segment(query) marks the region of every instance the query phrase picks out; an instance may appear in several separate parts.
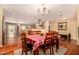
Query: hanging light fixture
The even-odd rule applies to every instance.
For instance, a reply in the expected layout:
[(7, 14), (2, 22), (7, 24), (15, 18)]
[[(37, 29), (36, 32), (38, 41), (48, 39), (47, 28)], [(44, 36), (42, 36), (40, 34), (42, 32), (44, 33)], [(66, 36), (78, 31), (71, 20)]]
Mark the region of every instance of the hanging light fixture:
[(43, 15), (47, 15), (48, 14), (48, 10), (45, 4), (42, 4), (41, 8), (38, 8), (38, 14), (39, 14), (43, 16)]
[(41, 7), (38, 8), (38, 19), (40, 19), (44, 21), (47, 19), (47, 14), (48, 16), (49, 11), (46, 5), (44, 4), (42, 4)]
[[(47, 22), (48, 20), (47, 20), (47, 15), (49, 14), (49, 11), (47, 5), (44, 4), (40, 5), (40, 7), (37, 9), (37, 12), (38, 12), (38, 19), (36, 25), (38, 27), (41, 26), (45, 28), (49, 26), (47, 25), (48, 23)], [(47, 24), (46, 23), (47, 23)], [(38, 25), (38, 26), (37, 25)]]

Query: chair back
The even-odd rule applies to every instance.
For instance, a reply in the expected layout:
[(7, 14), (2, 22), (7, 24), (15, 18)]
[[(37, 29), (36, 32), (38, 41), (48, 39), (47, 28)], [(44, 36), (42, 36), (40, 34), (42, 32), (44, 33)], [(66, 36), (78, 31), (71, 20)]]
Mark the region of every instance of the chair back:
[(47, 44), (51, 43), (52, 37), (52, 33), (46, 33), (45, 39), (44, 43)]
[(22, 49), (26, 49), (27, 47), (27, 43), (26, 34), (25, 33), (21, 33), (20, 37), (21, 36), (22, 45)]
[(58, 38), (58, 32), (53, 31), (52, 34), (53, 32), (52, 41), (56, 41)]

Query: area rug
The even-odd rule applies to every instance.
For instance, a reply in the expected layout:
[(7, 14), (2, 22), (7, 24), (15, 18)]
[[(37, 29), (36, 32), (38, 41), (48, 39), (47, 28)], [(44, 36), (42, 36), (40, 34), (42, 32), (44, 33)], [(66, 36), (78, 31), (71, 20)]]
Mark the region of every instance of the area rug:
[[(64, 55), (67, 50), (68, 49), (63, 46), (60, 46), (58, 50), (58, 52), (56, 52), (55, 46), (54, 49), (54, 55)], [(22, 49), (19, 49), (14, 51), (14, 55), (21, 55), (22, 51)], [(40, 48), (39, 55), (44, 55), (43, 49), (42, 51)], [(50, 55), (50, 52), (49, 54), (50, 50), (48, 49), (46, 53), (46, 55)], [(33, 52), (32, 54), (29, 50), (28, 55), (33, 55)], [(25, 55), (25, 54), (24, 53), (24, 55)]]
[(61, 47), (59, 48), (57, 53), (55, 50), (54, 48), (54, 55), (64, 55), (67, 50), (68, 49), (63, 46), (59, 46)]
[[(56, 52), (56, 48), (54, 46), (54, 55), (64, 55), (67, 50), (68, 49), (63, 46), (60, 46), (58, 50), (58, 52)], [(49, 48), (46, 52), (46, 55), (50, 55), (50, 51)], [(39, 54), (42, 55), (44, 55), (43, 50), (40, 50)]]

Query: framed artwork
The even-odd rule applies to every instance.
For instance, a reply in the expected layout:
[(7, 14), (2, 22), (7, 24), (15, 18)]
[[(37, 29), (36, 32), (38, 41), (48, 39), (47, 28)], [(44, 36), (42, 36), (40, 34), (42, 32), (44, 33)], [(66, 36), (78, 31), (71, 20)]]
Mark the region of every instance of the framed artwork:
[(58, 24), (58, 30), (67, 30), (67, 22), (61, 22), (59, 23)]

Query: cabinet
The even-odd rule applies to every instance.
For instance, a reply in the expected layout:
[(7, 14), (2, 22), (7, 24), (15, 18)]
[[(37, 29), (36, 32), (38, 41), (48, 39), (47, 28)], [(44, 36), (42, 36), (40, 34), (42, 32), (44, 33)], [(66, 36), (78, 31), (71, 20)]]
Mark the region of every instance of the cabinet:
[(59, 34), (61, 37), (62, 38), (65, 40), (66, 40), (70, 41), (71, 39), (71, 34), (70, 33), (68, 34)]

